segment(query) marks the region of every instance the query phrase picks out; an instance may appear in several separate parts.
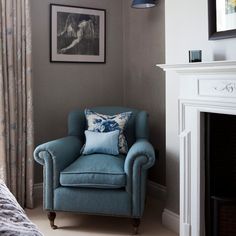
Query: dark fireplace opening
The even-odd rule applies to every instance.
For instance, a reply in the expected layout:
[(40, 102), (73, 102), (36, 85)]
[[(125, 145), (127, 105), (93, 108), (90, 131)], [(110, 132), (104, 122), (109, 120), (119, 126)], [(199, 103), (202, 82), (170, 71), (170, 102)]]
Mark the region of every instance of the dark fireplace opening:
[(205, 116), (205, 190), (205, 216), (206, 236), (236, 236), (236, 116), (230, 115), (210, 113), (206, 113)]

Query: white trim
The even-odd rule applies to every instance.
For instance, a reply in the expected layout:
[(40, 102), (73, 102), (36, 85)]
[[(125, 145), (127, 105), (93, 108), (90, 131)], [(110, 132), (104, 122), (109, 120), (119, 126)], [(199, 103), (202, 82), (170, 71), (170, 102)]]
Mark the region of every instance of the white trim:
[(34, 185), (33, 189), (34, 188), (33, 192), (34, 190), (34, 200), (42, 200), (43, 198), (43, 183), (38, 183), (34, 184)]
[(167, 228), (173, 231), (178, 234), (179, 234), (179, 226), (180, 220), (179, 215), (165, 208), (162, 214), (162, 224)]
[(166, 198), (166, 187), (155, 182), (150, 180), (148, 180), (147, 185), (147, 191), (148, 195), (152, 196), (160, 200), (164, 201)]
[(179, 64), (157, 64), (156, 66), (161, 68), (165, 71), (175, 71), (179, 73), (179, 74), (184, 73), (195, 73), (204, 71), (205, 72), (211, 72), (209, 71), (216, 73), (214, 72), (215, 70), (222, 71), (231, 71), (235, 72), (236, 70), (236, 61), (212, 61), (208, 62), (193, 63)]
[[(179, 108), (180, 162), (180, 218), (179, 216), (180, 226), (179, 230), (181, 236), (200, 236), (205, 235), (204, 206), (204, 183), (205, 185), (204, 171), (204, 137), (203, 133), (204, 125), (202, 113), (208, 112), (213, 113), (236, 115), (236, 61), (220, 61), (222, 62), (193, 63), (178, 65), (159, 65), (164, 71), (175, 71), (179, 76)], [(176, 217), (165, 210), (163, 214), (163, 224), (175, 228), (176, 226)]]

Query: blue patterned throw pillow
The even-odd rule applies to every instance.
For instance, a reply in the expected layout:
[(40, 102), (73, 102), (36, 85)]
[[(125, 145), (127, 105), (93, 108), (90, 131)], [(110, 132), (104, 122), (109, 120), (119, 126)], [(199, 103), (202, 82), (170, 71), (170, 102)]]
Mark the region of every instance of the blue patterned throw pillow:
[(89, 131), (98, 132), (109, 132), (117, 130), (119, 130), (120, 134), (119, 135), (119, 152), (125, 155), (128, 151), (128, 147), (126, 139), (124, 133), (125, 128), (132, 113), (133, 112), (126, 112), (114, 115), (106, 115), (97, 113), (88, 109), (85, 109), (85, 115), (87, 120), (88, 128)]

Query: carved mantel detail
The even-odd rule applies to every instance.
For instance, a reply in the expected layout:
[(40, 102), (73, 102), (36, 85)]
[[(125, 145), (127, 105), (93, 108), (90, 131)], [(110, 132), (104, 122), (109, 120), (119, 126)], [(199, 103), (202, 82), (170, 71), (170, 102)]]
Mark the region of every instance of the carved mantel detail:
[(231, 82), (227, 83), (228, 84), (221, 86), (223, 87), (220, 87), (216, 86), (218, 87), (214, 87), (215, 90), (220, 91), (225, 91), (229, 93), (233, 93), (236, 89), (236, 83), (232, 82)]

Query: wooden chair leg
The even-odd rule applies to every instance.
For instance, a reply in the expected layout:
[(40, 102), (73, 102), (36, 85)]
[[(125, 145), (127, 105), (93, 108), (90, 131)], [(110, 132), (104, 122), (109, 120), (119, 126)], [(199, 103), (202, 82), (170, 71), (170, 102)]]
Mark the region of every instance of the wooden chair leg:
[(56, 213), (54, 212), (48, 212), (47, 215), (50, 222), (50, 224), (51, 228), (55, 230), (55, 229), (59, 228), (54, 224), (54, 221), (56, 217)]
[(134, 218), (133, 217), (132, 222), (134, 229), (134, 234), (137, 235), (138, 234), (138, 230), (140, 223), (140, 219), (138, 218)]

